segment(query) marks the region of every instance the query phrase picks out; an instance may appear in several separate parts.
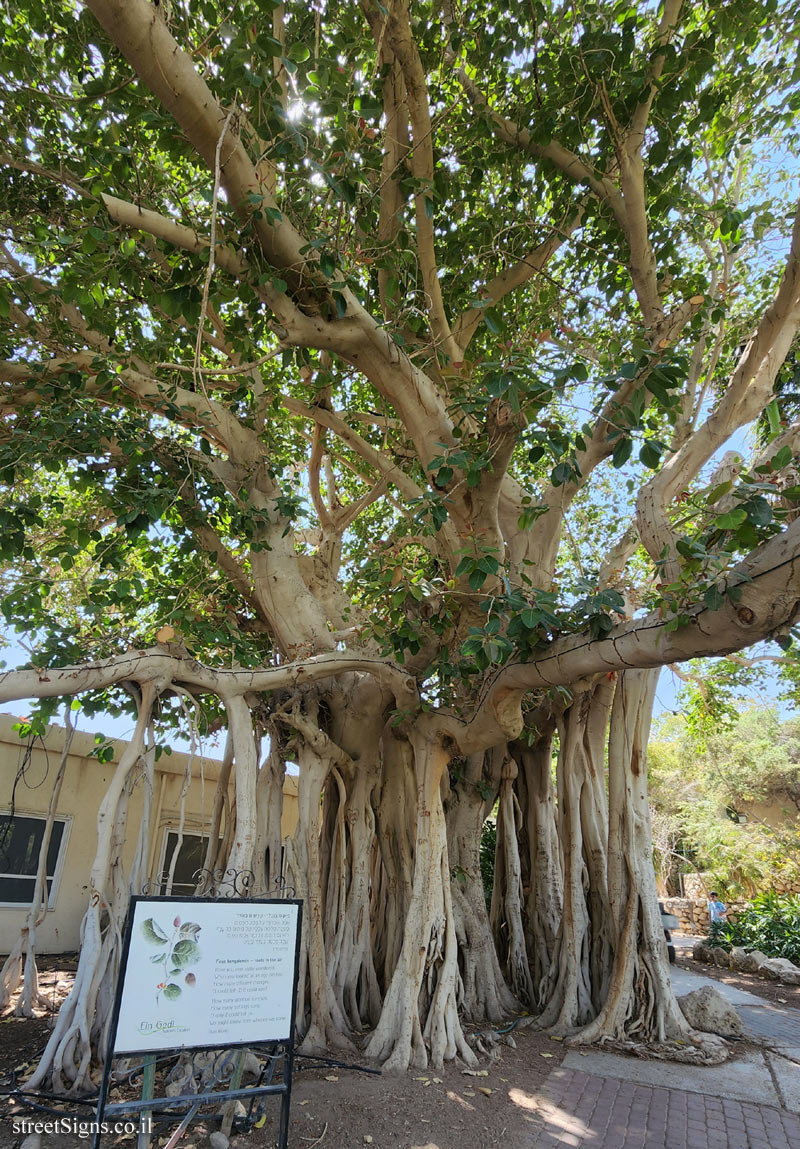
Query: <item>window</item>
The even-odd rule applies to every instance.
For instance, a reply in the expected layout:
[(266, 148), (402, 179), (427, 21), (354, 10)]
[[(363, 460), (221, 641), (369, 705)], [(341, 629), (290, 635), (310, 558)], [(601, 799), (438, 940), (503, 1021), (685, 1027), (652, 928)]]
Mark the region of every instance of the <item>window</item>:
[(208, 837), (196, 833), (184, 831), (183, 836), (174, 871), (173, 880), (170, 887), (167, 875), (178, 838), (177, 831), (166, 830), (164, 838), (161, 872), (161, 883), (159, 891), (161, 895), (170, 894), (178, 896), (193, 896), (197, 883), (193, 876), (204, 864), (208, 841)]
[[(29, 905), (34, 895), (36, 873), (46, 822), (45, 816), (4, 812), (0, 811), (0, 904), (8, 906)], [(53, 823), (47, 857), (46, 871), (49, 909), (53, 908), (55, 904), (58, 880), (63, 862), (67, 835), (67, 818), (56, 818)]]

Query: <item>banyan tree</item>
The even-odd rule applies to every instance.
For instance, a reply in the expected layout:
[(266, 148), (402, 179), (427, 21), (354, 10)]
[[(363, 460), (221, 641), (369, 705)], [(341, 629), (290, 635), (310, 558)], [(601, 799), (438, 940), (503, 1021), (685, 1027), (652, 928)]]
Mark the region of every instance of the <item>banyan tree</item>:
[[(2, 7), (0, 338), (1, 605), (8, 623), (28, 636), (31, 664), (0, 674), (0, 699), (135, 712), (135, 733), (101, 802), (78, 975), (31, 1083), (81, 1093), (102, 1050), (128, 898), (143, 878), (122, 868), (119, 843), (147, 832), (127, 811), (175, 724), (220, 733), (225, 757), (210, 839), (265, 892), (279, 867), (281, 782), (288, 762), (299, 768), (299, 824), (285, 851), (285, 877), (306, 903), (297, 1027), (305, 1050), (354, 1049), (394, 1069), (476, 1057), (467, 1032), (501, 1026), (522, 1009), (570, 1041), (640, 1043), (701, 1061), (725, 1056), (719, 1040), (690, 1030), (671, 991), (651, 857), (645, 749), (659, 667), (727, 654), (773, 638), (789, 648), (800, 603), (797, 340), (800, 323), (800, 216), (797, 204), (798, 8), (786, 0), (463, 4), (402, 0), (276, 4), (268, 0), (23, 0)], [(481, 829), (496, 818), (493, 895), (487, 906), (480, 871)]]

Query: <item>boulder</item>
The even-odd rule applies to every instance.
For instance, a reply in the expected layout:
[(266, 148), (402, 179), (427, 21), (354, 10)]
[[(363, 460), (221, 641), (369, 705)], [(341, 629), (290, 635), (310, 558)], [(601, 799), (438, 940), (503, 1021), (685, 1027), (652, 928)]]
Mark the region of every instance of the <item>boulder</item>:
[(739, 971), (750, 971), (750, 960), (749, 956), (743, 947), (733, 947), (730, 952), (729, 959), (730, 968)]
[(756, 972), (764, 961), (768, 960), (768, 956), (760, 950), (756, 949), (747, 951), (749, 957), (755, 964), (753, 972)]
[(734, 1008), (717, 989), (711, 986), (704, 986), (676, 999), (686, 1019), (691, 1026), (698, 1030), (723, 1036), (741, 1036), (743, 1032), (742, 1021)]
[(779, 981), (784, 984), (795, 985), (800, 985), (800, 969), (788, 959), (782, 958), (768, 958), (762, 962), (758, 968), (760, 973), (773, 980)]
[(730, 965), (730, 955), (728, 951), (719, 946), (711, 947), (711, 953), (714, 964), (719, 967), (728, 968)]
[(711, 952), (711, 948), (704, 942), (697, 942), (694, 946), (692, 952), (692, 956), (694, 960), (708, 964), (713, 962), (713, 956)]
[(261, 1076), (262, 1066), (258, 1057), (250, 1051), (247, 1051), (243, 1060), (242, 1071), (242, 1078), (249, 1077), (257, 1079)]
[(209, 1137), (209, 1144), (212, 1149), (227, 1149), (230, 1144), (228, 1137), (220, 1131), (213, 1131)]
[(22, 1141), (20, 1149), (41, 1149), (41, 1135), (35, 1132), (30, 1134)]

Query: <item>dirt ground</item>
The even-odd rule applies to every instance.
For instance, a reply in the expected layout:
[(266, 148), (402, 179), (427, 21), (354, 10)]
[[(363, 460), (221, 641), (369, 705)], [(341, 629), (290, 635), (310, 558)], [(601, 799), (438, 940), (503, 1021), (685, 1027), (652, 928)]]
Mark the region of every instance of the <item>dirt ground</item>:
[[(465, 1072), (463, 1065), (450, 1065), (440, 1072), (415, 1070), (401, 1075), (373, 1075), (349, 1068), (313, 1065), (301, 1058), (296, 1061), (291, 1109), (289, 1146), (294, 1149), (353, 1149), (366, 1145), (381, 1149), (524, 1149), (530, 1142), (539, 1091), (549, 1072), (560, 1064), (564, 1051), (563, 1044), (520, 1025), (513, 1033), (514, 1046), (502, 1044), (499, 1061), (484, 1059), (477, 1074)], [(19, 1149), (25, 1136), (14, 1129), (14, 1119), (44, 1120), (53, 1119), (21, 1107), (8, 1093), (15, 1076), (22, 1079), (37, 1060), (47, 1040), (52, 1019), (71, 984), (75, 959), (43, 959), (39, 987), (52, 1004), (52, 1016), (30, 1020), (5, 1017), (0, 1022), (0, 1149)], [(780, 986), (749, 975), (705, 965), (688, 957), (678, 957), (679, 967), (737, 986), (769, 1001), (800, 1007), (800, 987)], [(261, 1128), (231, 1136), (232, 1149), (271, 1149), (275, 1144), (278, 1102), (269, 1100), (267, 1123)], [(191, 1126), (177, 1149), (204, 1149), (216, 1125), (200, 1122)], [(72, 1149), (74, 1145), (91, 1143), (75, 1134), (50, 1133), (42, 1139), (42, 1149)], [(136, 1143), (133, 1137), (110, 1136), (103, 1139), (103, 1149), (127, 1149)], [(157, 1131), (152, 1146), (165, 1145), (167, 1136)], [(88, 1108), (80, 1113), (89, 1121), (92, 1115)]]
[[(370, 1145), (377, 1149), (523, 1149), (530, 1141), (538, 1091), (550, 1071), (561, 1063), (563, 1044), (521, 1026), (513, 1032), (514, 1047), (503, 1043), (499, 1060), (484, 1058), (478, 1071), (465, 1072), (463, 1065), (451, 1064), (440, 1072), (415, 1070), (401, 1075), (374, 1075), (336, 1066), (310, 1067), (302, 1058), (296, 1061), (291, 1108), (289, 1146), (293, 1149), (348, 1149)], [(47, 1040), (52, 1018), (30, 1020), (7, 1017), (0, 1020), (0, 1149), (19, 1149), (25, 1135), (13, 1127), (21, 1120), (53, 1120), (52, 1115), (33, 1113), (7, 1095), (16, 1074), (21, 1078), (36, 1061)], [(56, 1010), (69, 988), (74, 964), (58, 958), (58, 964), (44, 960), (40, 986)], [(268, 1120), (263, 1128), (231, 1137), (233, 1149), (273, 1149), (279, 1102), (271, 1100), (267, 1108)], [(193, 1125), (179, 1143), (179, 1149), (202, 1149), (209, 1144), (207, 1135), (218, 1126), (201, 1123)], [(74, 1133), (48, 1133), (42, 1140), (42, 1149), (67, 1149), (91, 1142)], [(136, 1143), (132, 1137), (104, 1137), (102, 1147), (126, 1149)], [(167, 1143), (166, 1135), (153, 1136), (153, 1147)], [(88, 1108), (80, 1116), (92, 1119)]]

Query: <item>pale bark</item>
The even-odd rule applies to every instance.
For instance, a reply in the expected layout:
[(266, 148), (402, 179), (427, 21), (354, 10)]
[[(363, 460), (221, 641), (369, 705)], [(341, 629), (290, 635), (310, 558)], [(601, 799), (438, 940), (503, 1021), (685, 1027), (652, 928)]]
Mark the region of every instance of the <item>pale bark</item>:
[(599, 816), (604, 807), (603, 742), (613, 686), (605, 677), (599, 684), (579, 694), (559, 722), (560, 746), (557, 767), (558, 805), (558, 829), (563, 871), (563, 909), (541, 1022), (558, 1034), (565, 1035), (595, 1016), (607, 982), (611, 958), (608, 941), (604, 820)]
[[(465, 1019), (471, 1022), (489, 1021), (498, 1024), (506, 1020), (510, 1012), (519, 1010), (520, 1004), (506, 982), (495, 946), (484, 893), (480, 861), (481, 829), (492, 804), (496, 788), (490, 763), (484, 770), (486, 755), (480, 754), (465, 760), (457, 778), (451, 784), (445, 803), (448, 849), (451, 871), (451, 890), (458, 947), (461, 988), (458, 1005)], [(504, 756), (500, 754), (494, 756), (502, 766)], [(495, 868), (495, 888), (501, 883)]]
[(425, 1068), (429, 1060), (436, 1067), (458, 1054), (471, 1066), (477, 1061), (465, 1038), (457, 1012), (458, 971), (441, 782), (450, 756), (434, 735), (419, 724), (408, 734), (414, 753), (414, 765), (417, 788), (417, 822), (414, 857), (414, 874), (400, 955), (385, 997), (381, 1018), (367, 1046), (366, 1053), (384, 1063), (387, 1070), (401, 1070), (412, 1066)]
[(525, 936), (522, 915), (523, 895), (522, 868), (519, 850), (518, 836), (521, 825), (521, 812), (513, 787), (517, 772), (517, 763), (503, 750), (493, 752), (501, 759), (495, 864), (495, 876), (491, 907), (491, 922), (500, 961), (511, 990), (530, 1009), (536, 1000)]
[(96, 1011), (104, 981), (113, 985), (115, 971), (114, 962), (121, 924), (127, 909), (127, 889), (123, 897), (118, 877), (122, 864), (113, 849), (119, 840), (121, 813), (127, 808), (126, 790), (131, 774), (143, 753), (153, 705), (159, 692), (159, 684), (148, 682), (143, 686), (136, 727), (131, 741), (124, 750), (99, 809), (97, 849), (91, 871), (89, 904), (82, 924), (80, 957), (72, 990), (62, 1006), (55, 1027), (36, 1070), (25, 1086), (30, 1090), (40, 1088), (48, 1077), (55, 1091), (77, 1096), (94, 1088), (91, 1077), (92, 1037), (103, 1024), (103, 1016)]
[(551, 774), (553, 742), (552, 733), (545, 732), (529, 747), (523, 743), (515, 744), (512, 752), (520, 767), (516, 785), (523, 814), (522, 823), (523, 890), (527, 890), (523, 910), (526, 943), (533, 989), (533, 1006), (539, 1010), (544, 1006), (547, 983), (555, 956), (558, 930), (562, 912), (563, 878), (560, 862), (556, 823), (555, 790)]
[(672, 991), (652, 858), (652, 839), (647, 791), (646, 749), (657, 676), (654, 671), (630, 671), (620, 676), (614, 701), (609, 742), (609, 787), (608, 922), (615, 954), (608, 990), (598, 1015), (574, 1037), (582, 1043), (608, 1039), (649, 1044), (677, 1060), (711, 1063), (726, 1059), (725, 1043), (710, 1035), (693, 1032), (684, 1017)]
[(49, 1009), (51, 1003), (39, 993), (36, 957), (36, 931), (45, 919), (49, 898), (47, 886), (47, 858), (70, 749), (75, 730), (68, 704), (65, 710), (66, 733), (59, 765), (51, 792), (38, 858), (34, 890), (25, 923), (0, 972), (0, 1013), (4, 1010), (22, 980), (22, 986), (14, 1010), (14, 1016), (34, 1017), (36, 1008)]

